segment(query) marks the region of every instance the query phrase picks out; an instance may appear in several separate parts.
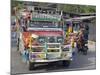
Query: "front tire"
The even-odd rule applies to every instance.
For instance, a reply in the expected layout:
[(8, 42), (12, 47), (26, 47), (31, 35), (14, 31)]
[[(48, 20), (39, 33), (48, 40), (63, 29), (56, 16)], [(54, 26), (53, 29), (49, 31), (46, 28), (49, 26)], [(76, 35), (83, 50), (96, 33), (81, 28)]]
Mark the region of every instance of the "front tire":
[(63, 63), (64, 68), (65, 67), (69, 67), (70, 66), (70, 62), (72, 61), (68, 60), (64, 60), (62, 61)]
[(83, 54), (83, 55), (87, 55), (88, 47), (86, 46), (82, 49), (84, 49)]
[(35, 66), (34, 67), (34, 63), (30, 62), (29, 63), (29, 70), (33, 70)]

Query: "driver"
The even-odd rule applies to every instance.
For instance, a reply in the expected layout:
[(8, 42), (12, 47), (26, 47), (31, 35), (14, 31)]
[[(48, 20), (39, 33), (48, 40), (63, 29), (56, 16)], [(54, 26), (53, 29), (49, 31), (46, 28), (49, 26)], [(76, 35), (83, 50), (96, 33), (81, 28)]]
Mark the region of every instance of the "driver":
[(31, 39), (32, 45), (39, 45), (39, 43), (37, 41), (38, 36), (34, 34), (33, 33), (31, 37), (33, 38)]

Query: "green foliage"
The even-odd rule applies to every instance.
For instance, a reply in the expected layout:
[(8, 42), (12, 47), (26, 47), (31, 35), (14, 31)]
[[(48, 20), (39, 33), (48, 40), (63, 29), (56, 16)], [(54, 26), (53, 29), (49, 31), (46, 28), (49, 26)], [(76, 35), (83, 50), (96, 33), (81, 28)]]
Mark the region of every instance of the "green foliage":
[[(58, 9), (62, 10), (66, 12), (79, 13), (95, 13), (96, 11), (96, 6), (83, 5), (79, 5), (69, 4), (58, 4)], [(25, 2), (23, 1), (11, 0), (11, 10), (13, 7), (17, 7), (18, 9), (22, 9), (24, 7), (23, 3)], [(40, 2), (40, 4), (41, 4), (41, 3)]]
[(75, 5), (66, 4), (62, 5), (59, 5), (61, 11), (62, 10), (67, 12), (78, 13), (95, 13), (96, 11), (96, 7), (94, 6), (82, 5)]
[(22, 1), (12, 0), (11, 1), (11, 12), (13, 15), (14, 13), (13, 14), (14, 11), (15, 6), (18, 12), (21, 8), (22, 10), (24, 6)]
[(23, 7), (24, 6), (22, 1), (12, 0), (11, 1), (11, 8), (16, 7), (19, 9), (22, 9)]

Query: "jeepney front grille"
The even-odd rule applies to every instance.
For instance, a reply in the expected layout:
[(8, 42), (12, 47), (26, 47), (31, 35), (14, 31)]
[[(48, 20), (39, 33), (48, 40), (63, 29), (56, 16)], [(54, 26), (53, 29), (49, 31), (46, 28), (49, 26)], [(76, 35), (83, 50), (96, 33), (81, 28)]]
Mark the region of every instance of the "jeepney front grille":
[(60, 45), (61, 47), (60, 43), (48, 43), (47, 51), (46, 58), (49, 59), (56, 59), (61, 57), (61, 49)]
[(60, 44), (48, 44), (47, 47), (48, 45), (47, 50), (47, 52), (59, 52), (60, 50)]
[(35, 48), (35, 45), (33, 49), (32, 47), (32, 52), (30, 54), (30, 58), (36, 60), (40, 59), (38, 60), (47, 59), (56, 59), (61, 57), (61, 47), (59, 46), (62, 46), (58, 43), (47, 43), (46, 46), (42, 47), (39, 47), (39, 46)]

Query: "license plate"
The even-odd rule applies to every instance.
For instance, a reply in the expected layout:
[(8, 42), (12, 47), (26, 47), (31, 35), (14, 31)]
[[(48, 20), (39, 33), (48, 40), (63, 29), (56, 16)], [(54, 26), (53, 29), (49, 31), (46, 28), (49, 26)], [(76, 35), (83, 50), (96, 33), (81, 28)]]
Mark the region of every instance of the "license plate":
[(46, 54), (44, 53), (32, 53), (31, 56), (31, 58), (42, 59), (46, 57)]

